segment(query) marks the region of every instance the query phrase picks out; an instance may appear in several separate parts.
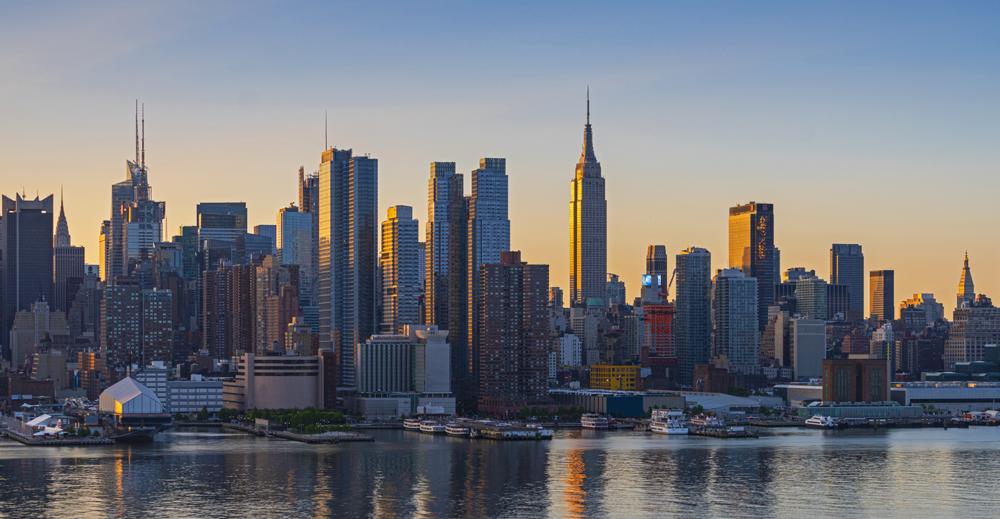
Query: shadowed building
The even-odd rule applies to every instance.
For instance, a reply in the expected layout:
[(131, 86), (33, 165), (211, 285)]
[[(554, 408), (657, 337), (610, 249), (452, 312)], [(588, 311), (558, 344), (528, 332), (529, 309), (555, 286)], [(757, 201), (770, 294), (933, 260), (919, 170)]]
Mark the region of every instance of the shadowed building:
[(549, 330), (547, 302), (548, 282), (548, 265), (530, 265), (521, 261), (520, 251), (502, 252), (499, 263), (484, 264), (481, 268), (481, 298), (479, 307), (481, 326), (479, 356), (479, 411), (486, 414), (505, 415), (530, 405), (541, 404), (547, 402), (547, 360), (549, 349)]
[(894, 298), (894, 270), (877, 270), (870, 272), (870, 279), (869, 283), (870, 295), (870, 316), (874, 319), (880, 322), (894, 320), (895, 311)]
[(830, 285), (842, 285), (847, 287), (849, 309), (845, 316), (846, 320), (855, 321), (863, 319), (864, 303), (864, 257), (861, 244), (832, 244), (830, 251)]

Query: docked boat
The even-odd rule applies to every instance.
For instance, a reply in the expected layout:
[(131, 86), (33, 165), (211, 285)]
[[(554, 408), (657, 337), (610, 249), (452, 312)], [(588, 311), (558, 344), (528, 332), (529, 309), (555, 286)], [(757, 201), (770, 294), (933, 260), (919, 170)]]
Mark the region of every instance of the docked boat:
[(403, 422), (403, 426), (405, 430), (420, 431), (421, 427), (421, 420), (418, 418), (406, 418)]
[(548, 440), (553, 438), (554, 431), (537, 424), (535, 425), (528, 425), (527, 428), (535, 430), (538, 439)]
[(678, 410), (658, 410), (653, 410), (652, 419), (650, 423), (649, 430), (655, 433), (673, 435), (687, 435), (689, 431), (686, 418), (683, 412)]
[(820, 415), (815, 415), (805, 420), (805, 427), (824, 429), (838, 429), (843, 427), (843, 423), (834, 418), (835, 417)]
[(442, 434), (446, 432), (446, 427), (445, 425), (433, 420), (425, 420), (420, 423), (419, 428), (420, 432), (430, 434)]
[(582, 415), (580, 421), (582, 428), (591, 429), (609, 429), (609, 422), (608, 418), (602, 415), (588, 413)]
[(456, 422), (450, 422), (445, 426), (445, 430), (446, 434), (450, 436), (463, 437), (469, 437), (470, 433), (470, 428), (463, 424)]
[(699, 427), (716, 428), (724, 427), (725, 423), (717, 417), (713, 416), (699, 415), (701, 416), (692, 417), (689, 422), (691, 426)]

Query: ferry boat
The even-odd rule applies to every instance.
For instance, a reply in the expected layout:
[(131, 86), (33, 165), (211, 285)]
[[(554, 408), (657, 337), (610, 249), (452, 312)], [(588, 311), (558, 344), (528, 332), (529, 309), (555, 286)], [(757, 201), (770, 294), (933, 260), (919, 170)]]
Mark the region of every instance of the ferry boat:
[(406, 418), (403, 422), (403, 426), (405, 430), (420, 431), (421, 427), (421, 419), (417, 418)]
[(660, 434), (677, 435), (687, 435), (689, 431), (684, 413), (678, 410), (659, 410), (653, 410), (650, 426), (650, 431)]
[(810, 428), (831, 429), (837, 429), (843, 427), (843, 423), (830, 416), (819, 415), (815, 415), (805, 420), (805, 426)]
[(450, 436), (464, 437), (468, 437), (470, 434), (470, 428), (463, 424), (456, 422), (451, 422), (446, 425), (445, 430), (446, 434)]
[(601, 415), (590, 413), (586, 413), (581, 416), (580, 424), (582, 428), (591, 429), (609, 429), (609, 421), (607, 417)]
[(536, 431), (537, 438), (544, 440), (552, 439), (553, 437), (554, 431), (537, 424), (529, 425), (527, 427)]
[(446, 427), (445, 425), (433, 420), (425, 420), (420, 423), (419, 429), (421, 433), (435, 434), (441, 434), (446, 432)]

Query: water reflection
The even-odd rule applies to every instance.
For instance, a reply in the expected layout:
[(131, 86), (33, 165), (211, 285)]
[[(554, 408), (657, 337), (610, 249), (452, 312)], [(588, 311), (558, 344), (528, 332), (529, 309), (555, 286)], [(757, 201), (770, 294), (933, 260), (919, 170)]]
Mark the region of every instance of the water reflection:
[(857, 434), (791, 431), (747, 441), (667, 437), (636, 433), (561, 432), (550, 442), (496, 442), (437, 437), (399, 431), (378, 432), (376, 443), (335, 446), (316, 446), (238, 435), (166, 434), (151, 446), (41, 449), (0, 441), (0, 516), (173, 517), (465, 517), (689, 517), (694, 516), (769, 517), (990, 517), (1000, 506), (992, 476), (1000, 466), (1000, 429), (894, 431)]

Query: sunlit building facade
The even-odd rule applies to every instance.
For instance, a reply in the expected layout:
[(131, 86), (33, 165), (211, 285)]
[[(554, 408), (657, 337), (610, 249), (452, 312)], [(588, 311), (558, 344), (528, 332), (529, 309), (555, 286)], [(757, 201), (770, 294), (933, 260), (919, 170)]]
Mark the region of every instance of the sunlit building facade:
[(606, 300), (605, 283), (607, 272), (607, 203), (605, 195), (605, 181), (601, 174), (601, 166), (597, 159), (594, 151), (592, 129), (590, 122), (589, 97), (588, 91), (587, 108), (587, 117), (585, 126), (583, 147), (574, 178), (571, 183), (570, 222), (570, 270), (569, 285), (571, 305), (584, 306), (590, 298)]

